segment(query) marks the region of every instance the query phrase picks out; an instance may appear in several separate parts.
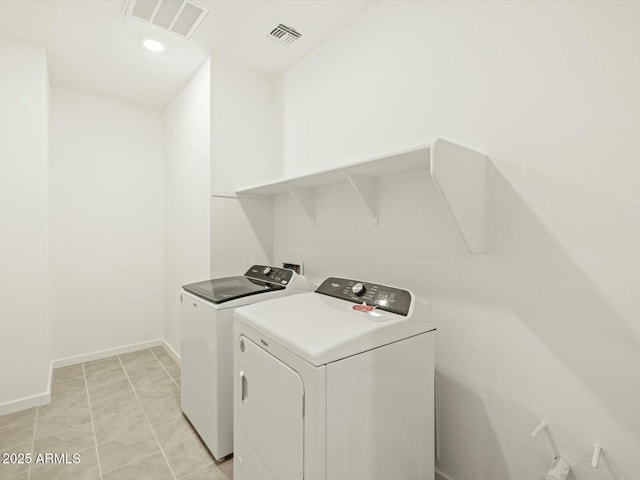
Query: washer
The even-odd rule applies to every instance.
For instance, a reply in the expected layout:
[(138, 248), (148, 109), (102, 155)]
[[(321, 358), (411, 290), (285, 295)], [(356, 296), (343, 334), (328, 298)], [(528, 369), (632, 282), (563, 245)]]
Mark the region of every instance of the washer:
[(181, 295), (181, 406), (182, 410), (216, 459), (220, 459), (233, 452), (233, 312), (237, 307), (283, 296), (310, 291), (306, 279), (292, 270), (261, 265), (254, 265), (242, 276), (219, 278), (182, 286)]
[(234, 451), (234, 479), (239, 480), (413, 480), (434, 480), (434, 355), (435, 325), (431, 319), (429, 305), (408, 291), (378, 284), (340, 278), (329, 278), (314, 292), (249, 305), (236, 310), (234, 326), (234, 416), (235, 428)]

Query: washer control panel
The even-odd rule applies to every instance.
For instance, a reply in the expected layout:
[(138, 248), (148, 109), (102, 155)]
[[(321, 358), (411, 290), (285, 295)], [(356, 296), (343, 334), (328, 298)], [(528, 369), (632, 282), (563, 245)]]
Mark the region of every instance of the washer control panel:
[(319, 286), (315, 292), (321, 294), (347, 301), (360, 304), (365, 303), (378, 309), (405, 316), (409, 314), (411, 304), (412, 296), (409, 291), (378, 284), (356, 280), (330, 277)]
[(253, 265), (245, 274), (245, 276), (251, 278), (280, 285), (288, 285), (293, 277), (294, 273), (292, 270), (270, 266), (260, 265)]

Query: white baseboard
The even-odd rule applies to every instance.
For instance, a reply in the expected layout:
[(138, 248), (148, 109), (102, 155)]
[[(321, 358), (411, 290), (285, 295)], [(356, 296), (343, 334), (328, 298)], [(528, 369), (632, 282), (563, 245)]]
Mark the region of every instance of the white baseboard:
[(53, 362), (51, 362), (49, 368), (49, 373), (48, 377), (47, 390), (43, 393), (0, 404), (0, 415), (8, 414), (27, 409), (32, 407), (49, 404), (51, 400), (51, 391), (53, 367)]
[(53, 363), (53, 368), (60, 368), (66, 366), (97, 360), (121, 354), (132, 352), (138, 350), (149, 348), (161, 345), (164, 343), (162, 339), (155, 340), (128, 345), (81, 355), (54, 360)]
[(435, 469), (436, 475), (436, 480), (440, 480), (440, 478), (446, 480), (454, 480), (454, 478), (444, 473), (438, 469), (437, 468)]
[(51, 399), (51, 392), (53, 369), (101, 359), (138, 350), (159, 346), (163, 346), (170, 356), (174, 358), (179, 366), (180, 358), (174, 350), (162, 339), (159, 339), (150, 341), (138, 343), (76, 356), (59, 359), (55, 360), (50, 363), (47, 390), (43, 393), (0, 404), (0, 415), (7, 414), (33, 407), (50, 403)]
[(45, 393), (28, 397), (23, 398), (6, 403), (0, 404), (0, 415), (4, 415), (44, 404), (50, 403), (50, 392), (45, 392)]
[(175, 351), (167, 342), (163, 340), (162, 342), (162, 346), (178, 365), (179, 367), (180, 365), (180, 356)]

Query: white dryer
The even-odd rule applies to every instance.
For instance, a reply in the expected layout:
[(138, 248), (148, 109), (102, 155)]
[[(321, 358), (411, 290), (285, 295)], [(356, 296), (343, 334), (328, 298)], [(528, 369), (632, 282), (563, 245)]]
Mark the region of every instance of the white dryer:
[(376, 284), (329, 277), (316, 291), (242, 307), (235, 311), (234, 334), (235, 375), (234, 386), (234, 480), (434, 480), (434, 351), (435, 329), (427, 302), (418, 301), (410, 291)]
[(181, 409), (187, 417), (216, 459), (221, 459), (233, 452), (233, 312), (237, 307), (296, 293), (309, 292), (307, 280), (292, 270), (254, 264), (244, 275), (213, 279), (183, 286), (181, 293)]

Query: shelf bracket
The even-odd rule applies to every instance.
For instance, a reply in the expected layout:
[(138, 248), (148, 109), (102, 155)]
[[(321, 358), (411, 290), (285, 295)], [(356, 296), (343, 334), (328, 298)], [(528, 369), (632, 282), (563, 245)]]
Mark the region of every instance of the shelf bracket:
[(300, 187), (288, 186), (287, 189), (294, 198), (302, 208), (307, 216), (311, 222), (312, 226), (316, 226), (315, 211), (315, 200), (313, 192), (311, 189)]
[(486, 213), (487, 201), (487, 182), (486, 175), (488, 159), (485, 155), (468, 149), (442, 139), (436, 139), (431, 148), (430, 173), (437, 190), (451, 213), (471, 253), (482, 253), (487, 251)]
[(366, 176), (347, 174), (346, 177), (369, 212), (375, 225), (379, 224), (378, 213), (378, 195), (377, 182), (374, 178)]

